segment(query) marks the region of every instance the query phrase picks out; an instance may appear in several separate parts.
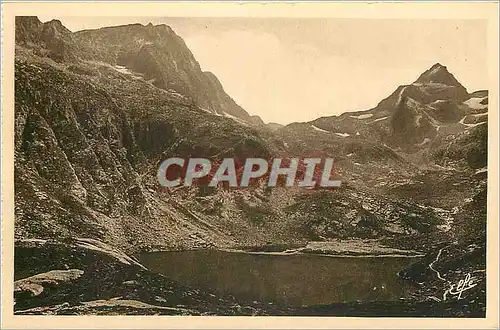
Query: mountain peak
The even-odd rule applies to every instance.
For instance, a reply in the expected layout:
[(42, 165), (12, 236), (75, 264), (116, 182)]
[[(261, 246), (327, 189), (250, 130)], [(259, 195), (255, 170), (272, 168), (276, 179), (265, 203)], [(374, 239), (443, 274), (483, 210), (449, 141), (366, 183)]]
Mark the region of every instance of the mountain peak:
[(462, 86), (454, 76), (448, 71), (447, 67), (439, 63), (433, 64), (433, 66), (423, 73), (420, 76), (415, 82), (418, 83), (438, 83), (443, 84), (449, 86)]
[(436, 63), (429, 69), (433, 70), (437, 70), (442, 69), (447, 70), (446, 66), (445, 66), (438, 62), (439, 63)]
[(54, 19), (53, 20), (46, 22), (43, 24), (45, 29), (52, 29), (54, 32), (66, 34), (71, 34), (71, 31), (64, 26), (60, 20)]

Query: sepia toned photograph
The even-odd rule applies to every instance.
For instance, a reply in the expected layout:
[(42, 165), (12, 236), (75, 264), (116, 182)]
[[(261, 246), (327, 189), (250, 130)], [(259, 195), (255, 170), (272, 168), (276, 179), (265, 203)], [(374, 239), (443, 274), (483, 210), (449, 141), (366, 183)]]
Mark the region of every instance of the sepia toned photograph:
[(490, 157), (487, 146), (491, 141), (491, 97), (491, 70), (487, 19), (465, 19), (310, 17), (273, 17), (145, 16), (138, 13), (119, 16), (44, 13), (14, 16), (12, 92), (13, 215), (4, 221), (13, 222), (11, 307), (15, 316), (285, 316), (368, 318), (483, 318), (490, 312), (487, 296), (487, 244), (498, 244), (488, 236), (487, 223), (498, 220), (498, 214), (488, 214)]

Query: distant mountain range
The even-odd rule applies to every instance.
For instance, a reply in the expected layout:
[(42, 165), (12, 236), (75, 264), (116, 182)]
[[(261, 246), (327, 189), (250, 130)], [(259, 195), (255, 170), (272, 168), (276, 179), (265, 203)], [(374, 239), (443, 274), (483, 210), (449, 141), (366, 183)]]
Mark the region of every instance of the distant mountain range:
[(327, 139), (343, 139), (375, 141), (406, 152), (416, 152), (432, 145), (435, 141), (454, 134), (463, 133), (472, 128), (487, 123), (488, 91), (480, 91), (469, 94), (466, 90), (444, 66), (438, 63), (426, 71), (412, 84), (399, 86), (392, 94), (380, 102), (375, 108), (363, 111), (345, 113), (339, 116), (323, 117), (307, 123), (300, 123), (289, 125), (283, 130), (286, 134), (293, 134), (297, 130), (305, 130), (314, 131), (320, 140)]

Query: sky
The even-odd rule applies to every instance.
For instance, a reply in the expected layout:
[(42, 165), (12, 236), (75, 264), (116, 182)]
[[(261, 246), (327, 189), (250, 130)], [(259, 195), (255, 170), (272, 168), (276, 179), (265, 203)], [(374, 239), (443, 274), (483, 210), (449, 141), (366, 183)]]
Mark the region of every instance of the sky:
[(154, 17), (39, 17), (43, 22), (56, 18), (72, 31), (135, 23), (167, 24), (185, 41), (204, 71), (211, 71), (218, 77), (227, 93), (251, 115), (258, 115), (266, 122), (288, 123), (309, 121), (324, 116), (338, 115), (344, 112), (370, 109), (394, 91), (399, 85), (408, 84), (416, 80), (420, 74), (438, 62), (444, 65), (470, 92), (487, 88), (487, 26), (485, 21), (471, 20), (429, 19), (425, 20), (381, 19), (302, 18), (200, 18)]

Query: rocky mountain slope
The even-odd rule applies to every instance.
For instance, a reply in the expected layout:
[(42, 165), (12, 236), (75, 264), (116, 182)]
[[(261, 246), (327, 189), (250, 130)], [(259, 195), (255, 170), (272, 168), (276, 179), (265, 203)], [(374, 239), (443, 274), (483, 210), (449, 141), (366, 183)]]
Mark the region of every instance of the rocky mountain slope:
[[(357, 238), (379, 240), (390, 246), (418, 250), (435, 257), (437, 243), (468, 247), (474, 240), (481, 247), (485, 244), (488, 91), (469, 93), (444, 66), (437, 64), (426, 71), (412, 84), (402, 86), (372, 109), (288, 125), (264, 124), (260, 118), (251, 116), (227, 95), (215, 75), (203, 71), (181, 38), (165, 25), (156, 26), (135, 24), (73, 33), (56, 20), (42, 24), (36, 17), (17, 17), (16, 23), (15, 94), (15, 234), (21, 256), (25, 240), (57, 240), (61, 249), (71, 250), (77, 240), (88, 239), (128, 253), (143, 251), (278, 244), (305, 244), (309, 241)], [(306, 157), (311, 155), (335, 157), (336, 174), (342, 179), (342, 188), (326, 190), (308, 190), (281, 187), (269, 188), (261, 180), (249, 189), (197, 186), (165, 190), (156, 182), (156, 172), (162, 160), (169, 157), (203, 157), (217, 161), (229, 156), (241, 161), (249, 157)], [(40, 274), (62, 269), (66, 272), (46, 275), (82, 281), (79, 271), (88, 266), (57, 264), (56, 269), (40, 268)], [(40, 276), (18, 284), (21, 288), (31, 282), (28, 297), (38, 297)], [(37, 273), (23, 274), (23, 267), (30, 263), (19, 259), (19, 280)], [(223, 300), (220, 313), (230, 313), (232, 300)], [(199, 304), (206, 296), (190, 303), (197, 310), (210, 313)], [(22, 310), (35, 307), (36, 303), (22, 302)], [(142, 301), (155, 305), (149, 293)], [(480, 266), (485, 254), (479, 253), (476, 263)], [(109, 291), (109, 295), (95, 298), (110, 299), (117, 292)], [(51, 252), (43, 243), (35, 248)], [(162, 313), (181, 312), (161, 309)]]
[(57, 62), (72, 61), (79, 63), (87, 61), (107, 63), (117, 70), (135, 77), (144, 79), (149, 83), (159, 88), (182, 95), (205, 110), (218, 115), (229, 117), (234, 116), (247, 123), (251, 123), (259, 119), (253, 118), (230, 97), (225, 93), (221, 84), (215, 75), (209, 72), (202, 72), (200, 66), (182, 39), (169, 27), (165, 25), (147, 25), (135, 24), (124, 26), (103, 28), (95, 30), (87, 30), (73, 33), (67, 29), (57, 19), (42, 24), (36, 17), (22, 17), (16, 21), (16, 43), (33, 49), (41, 55), (45, 55)]
[[(323, 142), (315, 147), (320, 148), (328, 147), (328, 141), (349, 141), (341, 144), (353, 144), (357, 142), (375, 142), (404, 153), (413, 153), (430, 148), (435, 140), (444, 139), (449, 136), (470, 130), (487, 122), (487, 110), (488, 98), (487, 91), (481, 91), (469, 93), (443, 65), (437, 63), (427, 70), (412, 84), (399, 86), (392, 94), (383, 100), (373, 109), (362, 111), (345, 113), (339, 116), (323, 117), (307, 123), (292, 123), (279, 131), (282, 135), (293, 140), (295, 136), (302, 139), (298, 141), (308, 145), (308, 137)], [(344, 155), (340, 149), (339, 155)]]

